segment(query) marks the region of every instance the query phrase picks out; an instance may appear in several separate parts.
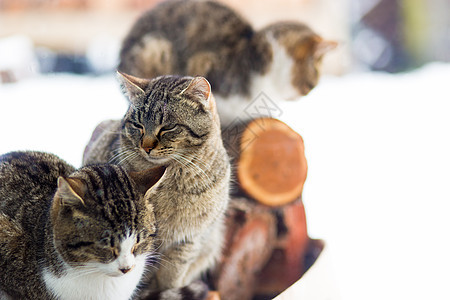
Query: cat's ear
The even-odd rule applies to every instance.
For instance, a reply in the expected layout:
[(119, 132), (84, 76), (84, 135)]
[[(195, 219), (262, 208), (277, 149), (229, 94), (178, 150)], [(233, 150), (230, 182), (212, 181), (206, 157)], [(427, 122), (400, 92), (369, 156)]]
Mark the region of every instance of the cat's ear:
[(337, 47), (338, 43), (337, 42), (324, 40), (319, 36), (315, 35), (315, 36), (310, 37), (298, 45), (296, 47), (294, 51), (294, 57), (299, 60), (303, 60), (308, 57), (311, 57), (312, 54), (315, 59), (320, 58), (329, 51), (330, 51)]
[(128, 98), (131, 101), (136, 98), (145, 94), (145, 90), (148, 85), (150, 81), (151, 80), (136, 77), (128, 74), (117, 71), (117, 77), (121, 84), (122, 89), (124, 93)]
[(317, 59), (323, 57), (325, 54), (334, 49), (338, 46), (338, 42), (329, 40), (322, 40), (317, 43), (316, 48), (314, 53), (314, 57)]
[(192, 99), (201, 103), (212, 112), (215, 114), (216, 108), (215, 100), (212, 93), (210, 84), (206, 78), (199, 76), (194, 78), (186, 89), (182, 91), (182, 94)]
[(165, 173), (166, 167), (162, 166), (157, 166), (159, 167), (150, 168), (146, 170), (139, 172), (129, 172), (129, 175), (135, 183), (138, 189), (142, 194), (146, 194), (148, 192), (158, 184)]
[(61, 206), (72, 206), (81, 204), (85, 205), (83, 198), (86, 194), (87, 188), (85, 184), (81, 179), (73, 178), (65, 178), (61, 176), (58, 179), (58, 187), (56, 195), (60, 202)]
[(200, 76), (193, 78), (189, 85), (185, 90), (183, 90), (182, 94), (191, 98), (199, 100), (206, 103), (210, 100), (211, 96), (211, 87), (209, 83), (206, 78)]

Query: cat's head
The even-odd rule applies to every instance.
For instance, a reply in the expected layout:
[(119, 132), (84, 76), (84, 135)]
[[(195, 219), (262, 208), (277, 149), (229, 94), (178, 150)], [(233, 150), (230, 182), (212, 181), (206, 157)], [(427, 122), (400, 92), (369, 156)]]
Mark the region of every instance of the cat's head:
[(142, 271), (147, 257), (154, 254), (157, 228), (153, 208), (149, 201), (151, 190), (164, 174), (165, 168), (159, 167), (137, 173), (127, 173), (120, 166), (106, 165), (96, 165), (82, 168), (66, 178), (58, 177), (58, 187), (53, 200), (50, 214), (56, 251), (68, 265), (84, 270), (88, 273), (93, 272), (111, 276), (121, 276), (127, 273), (131, 273), (136, 266)]
[(264, 36), (271, 47), (272, 57), (272, 62), (268, 68), (266, 76), (270, 77), (274, 92), (281, 96), (285, 100), (292, 100), (300, 96), (306, 95), (317, 85), (320, 75), (320, 69), (323, 56), (328, 52), (337, 46), (337, 42), (324, 40), (303, 23), (295, 22), (278, 22), (261, 29), (260, 34)]
[(139, 78), (119, 73), (118, 76), (121, 81), (123, 90), (130, 103), (130, 107), (123, 120), (120, 152), (115, 156), (122, 160), (126, 158), (126, 154), (130, 155), (130, 168), (139, 170), (144, 166), (151, 164), (158, 165), (166, 164), (175, 161), (182, 162), (191, 160), (204, 145), (214, 140), (220, 140), (220, 123), (210, 85), (206, 79), (202, 77), (161, 76), (151, 80)]

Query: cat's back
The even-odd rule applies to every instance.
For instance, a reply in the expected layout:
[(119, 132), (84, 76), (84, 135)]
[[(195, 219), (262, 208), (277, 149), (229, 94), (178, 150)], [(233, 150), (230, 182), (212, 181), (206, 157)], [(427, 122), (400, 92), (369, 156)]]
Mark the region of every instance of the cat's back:
[(118, 143), (120, 138), (121, 122), (120, 120), (106, 120), (98, 124), (94, 130), (91, 136), (90, 140), (85, 148), (83, 155), (83, 165), (93, 164), (98, 163), (108, 163), (115, 153), (111, 153), (111, 149), (114, 144)]
[(137, 20), (123, 44), (123, 48), (127, 49), (130, 44), (134, 44), (136, 40), (140, 40), (146, 35), (150, 34), (161, 37), (164, 37), (175, 43), (184, 43), (186, 47), (195, 46), (211, 47), (216, 42), (226, 42), (230, 43), (237, 42), (236, 36), (251, 35), (253, 31), (250, 24), (247, 22), (234, 11), (222, 4), (215, 1), (181, 0), (170, 0), (163, 2), (154, 8), (145, 13)]
[(47, 299), (39, 274), (37, 256), (43, 248), (43, 236), (45, 228), (43, 226), (48, 215), (48, 209), (57, 187), (57, 176), (68, 176), (75, 169), (54, 155), (45, 153), (27, 151), (29, 152), (11, 152), (0, 156), (0, 270), (0, 299), (11, 299), (1, 293), (6, 292), (13, 299), (31, 299), (23, 294), (16, 294), (18, 286), (22, 290), (27, 290), (29, 295), (40, 295), (40, 299)]
[(54, 155), (41, 152), (28, 151), (26, 152), (11, 152), (0, 156), (0, 212), (13, 218), (20, 219), (26, 219), (31, 218), (31, 214), (41, 209), (50, 202), (57, 187), (57, 178), (60, 176), (67, 176), (74, 171), (74, 168), (61, 159)]
[[(241, 52), (246, 48), (254, 33), (251, 25), (234, 11), (220, 3), (213, 1), (179, 0), (170, 0), (162, 3), (147, 12), (138, 19), (123, 42), (120, 57), (119, 70), (137, 76), (149, 78), (167, 74), (204, 75), (203, 70), (196, 65), (196, 56), (203, 61), (208, 61), (205, 65), (214, 64), (215, 57), (222, 57)], [(145, 69), (139, 65), (146, 65)], [(196, 74), (189, 74), (196, 71)]]

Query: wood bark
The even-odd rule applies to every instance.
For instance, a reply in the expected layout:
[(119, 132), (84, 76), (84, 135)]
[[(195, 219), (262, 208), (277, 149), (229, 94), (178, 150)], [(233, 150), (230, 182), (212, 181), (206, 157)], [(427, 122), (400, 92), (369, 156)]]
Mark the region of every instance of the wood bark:
[(276, 239), (276, 219), (268, 209), (261, 209), (259, 204), (240, 198), (242, 199), (233, 199), (232, 206), (229, 210), (226, 222), (227, 228), (226, 241), (222, 260), (218, 269), (215, 275), (215, 287), (219, 292), (221, 299), (234, 300), (241, 300), (252, 299), (258, 274), (263, 267), (267, 262), (272, 252)]
[(268, 262), (260, 272), (255, 289), (256, 294), (271, 295), (277, 295), (294, 283), (302, 276), (306, 269), (305, 264), (305, 260), (309, 242), (307, 231), (305, 210), (302, 202), (299, 200), (295, 202), (277, 210), (276, 212), (278, 220), (278, 231), (276, 244)]
[(214, 282), (213, 287), (219, 292), (221, 299), (237, 299), (242, 300), (251, 299), (256, 295), (275, 296), (299, 279), (305, 270), (305, 257), (309, 239), (307, 233), (305, 212), (304, 207), (300, 199), (282, 207), (271, 207), (243, 198), (233, 198), (227, 215), (226, 224), (227, 228), (226, 241), (222, 259), (219, 267), (214, 274)]

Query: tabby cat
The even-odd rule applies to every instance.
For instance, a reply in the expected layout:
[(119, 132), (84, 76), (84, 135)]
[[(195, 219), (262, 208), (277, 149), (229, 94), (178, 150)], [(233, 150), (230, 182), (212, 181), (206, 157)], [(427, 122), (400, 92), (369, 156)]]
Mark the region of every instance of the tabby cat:
[(320, 66), (324, 54), (336, 46), (335, 42), (324, 40), (303, 23), (295, 22), (277, 22), (257, 31), (244, 19), (231, 9), (215, 1), (179, 0), (170, 0), (163, 2), (140, 17), (131, 29), (123, 43), (120, 55), (119, 70), (138, 77), (151, 78), (162, 75), (173, 74), (196, 76), (200, 75), (207, 78), (217, 99), (218, 110), (223, 124), (227, 124), (235, 118), (239, 112), (243, 112), (250, 101), (254, 99), (263, 91), (273, 100), (289, 100), (309, 93), (318, 83)]
[(129, 109), (122, 120), (104, 122), (98, 125), (85, 151), (83, 164), (103, 162), (116, 163), (131, 171), (140, 171), (154, 166), (167, 165), (165, 174), (151, 199), (158, 224), (158, 236), (161, 240), (162, 263), (150, 282), (151, 290), (163, 290), (185, 286), (214, 264), (220, 254), (223, 237), (223, 218), (229, 199), (230, 166), (228, 157), (222, 143), (219, 120), (210, 86), (204, 77), (194, 77), (162, 76), (151, 80), (138, 78), (124, 74), (119, 74), (123, 89), (130, 103)]
[(77, 171), (71, 166), (54, 155), (38, 152), (11, 152), (0, 157), (0, 299), (129, 299), (134, 294), (146, 267), (146, 261), (155, 255), (155, 219), (152, 206), (149, 202), (149, 191), (164, 174), (164, 167), (148, 170), (141, 173), (127, 174), (120, 166), (106, 165), (98, 165), (85, 167)]

